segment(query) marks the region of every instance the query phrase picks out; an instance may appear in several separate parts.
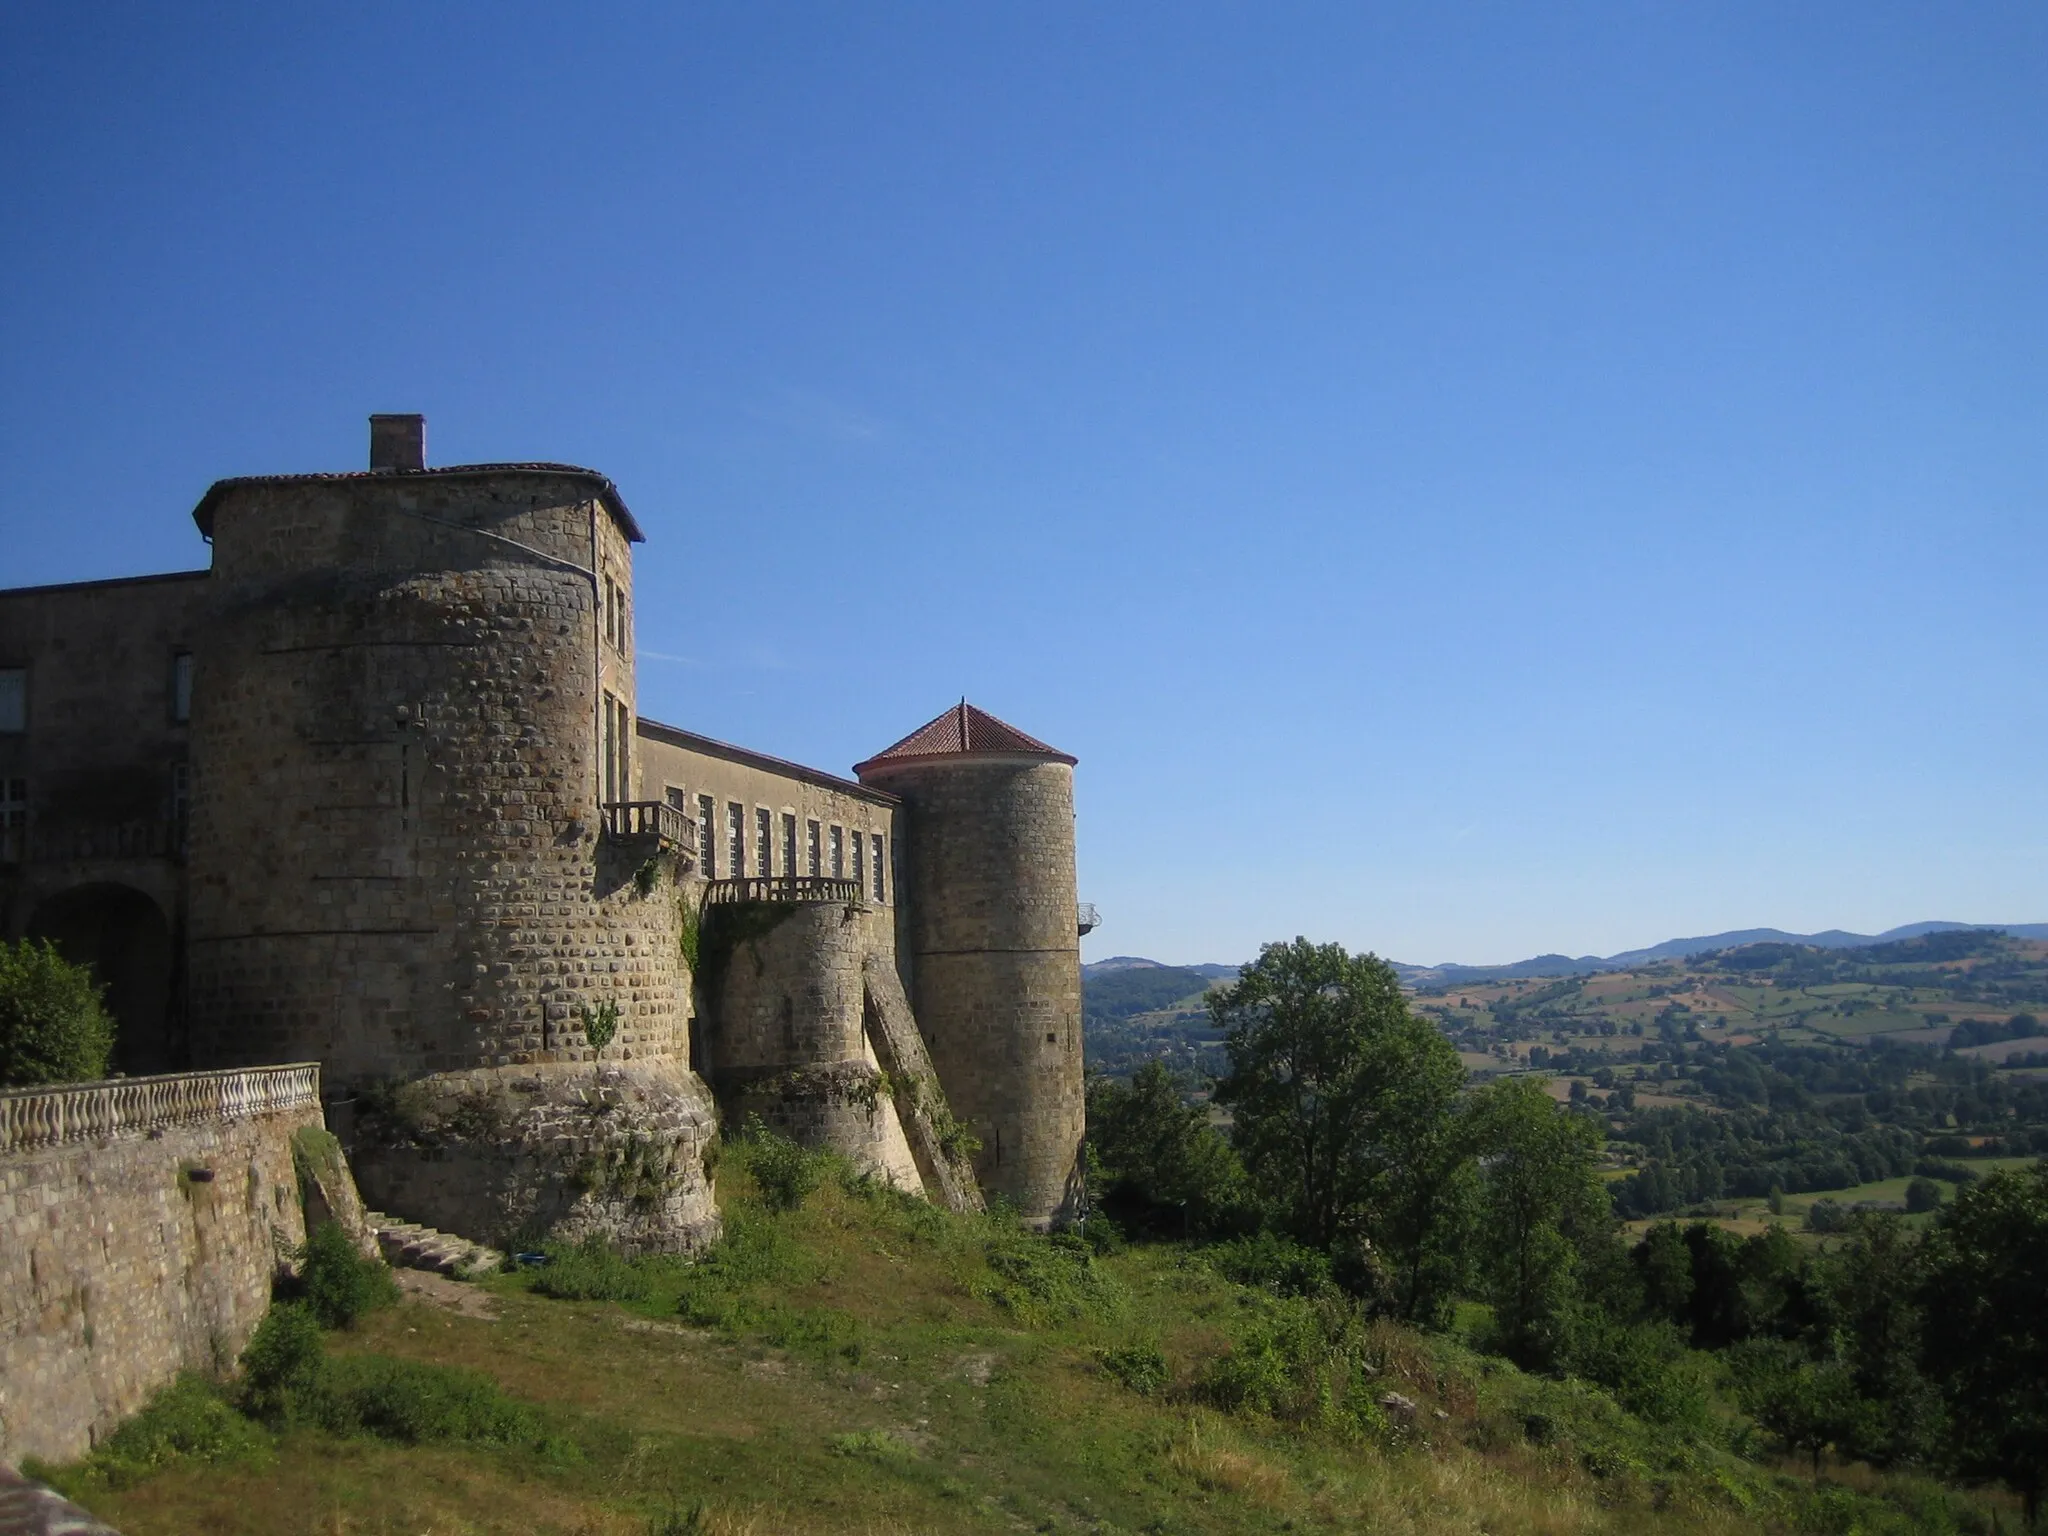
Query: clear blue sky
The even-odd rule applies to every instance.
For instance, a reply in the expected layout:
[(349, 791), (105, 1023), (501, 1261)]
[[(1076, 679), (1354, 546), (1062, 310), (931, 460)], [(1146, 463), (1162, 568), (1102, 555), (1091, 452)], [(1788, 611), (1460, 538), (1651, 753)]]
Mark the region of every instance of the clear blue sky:
[(2048, 528), (2048, 9), (2038, 4), (233, 6), (23, 4), (0, 14), (0, 582), (56, 581), (204, 564), (187, 513), (218, 475), (359, 466), (369, 411), (425, 411), (433, 462), (563, 458), (612, 474), (650, 534), (638, 567), (643, 709), (686, 726), (842, 771), (962, 695), (1079, 756), (1082, 890), (1106, 915), (1087, 952), (1230, 961), (1297, 931), (1419, 962), (1608, 950), (1732, 926), (1877, 928), (1921, 918), (2048, 921)]

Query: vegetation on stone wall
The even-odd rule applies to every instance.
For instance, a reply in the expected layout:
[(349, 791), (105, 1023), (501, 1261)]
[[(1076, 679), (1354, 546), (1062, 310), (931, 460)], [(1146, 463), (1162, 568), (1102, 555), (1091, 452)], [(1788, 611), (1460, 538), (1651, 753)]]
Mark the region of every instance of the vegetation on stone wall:
[(0, 1087), (22, 1087), (93, 1080), (105, 1077), (114, 1042), (115, 1024), (101, 1002), (101, 989), (89, 968), (67, 963), (50, 942), (26, 939), (0, 945)]

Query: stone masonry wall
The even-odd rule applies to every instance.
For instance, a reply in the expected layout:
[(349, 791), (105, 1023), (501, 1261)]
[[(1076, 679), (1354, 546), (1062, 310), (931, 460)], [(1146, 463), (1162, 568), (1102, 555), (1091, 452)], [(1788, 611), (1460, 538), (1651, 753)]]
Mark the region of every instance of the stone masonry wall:
[(280, 1246), (304, 1242), (303, 1218), (290, 1141), (296, 1129), (322, 1126), (319, 1104), (310, 1095), (296, 1108), (132, 1132), (28, 1150), (0, 1150), (0, 1460), (74, 1459), (181, 1370), (214, 1371), (232, 1366), (267, 1307)]
[(975, 1168), (985, 1191), (1010, 1198), (1029, 1220), (1048, 1223), (1074, 1214), (1079, 1194), (1079, 1156), (1085, 1122), (1071, 767), (1021, 756), (942, 759), (889, 771), (884, 784), (905, 798), (904, 837), (911, 941), (908, 959), (916, 1017), (951, 1109), (983, 1142)]

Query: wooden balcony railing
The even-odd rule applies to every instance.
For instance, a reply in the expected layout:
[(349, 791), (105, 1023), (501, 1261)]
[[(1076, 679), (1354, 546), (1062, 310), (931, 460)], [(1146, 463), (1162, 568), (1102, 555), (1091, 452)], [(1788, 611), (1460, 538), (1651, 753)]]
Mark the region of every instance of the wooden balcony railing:
[(319, 1107), (319, 1064), (303, 1063), (245, 1069), (164, 1075), (0, 1091), (0, 1155), (66, 1144), (143, 1134), (174, 1125), (234, 1120)]
[(601, 806), (604, 834), (607, 840), (620, 843), (655, 843), (663, 851), (696, 853), (696, 828), (682, 809), (665, 801), (609, 802)]
[(861, 904), (863, 898), (860, 882), (850, 879), (816, 876), (736, 877), (707, 882), (704, 899), (707, 905), (732, 904), (748, 902)]

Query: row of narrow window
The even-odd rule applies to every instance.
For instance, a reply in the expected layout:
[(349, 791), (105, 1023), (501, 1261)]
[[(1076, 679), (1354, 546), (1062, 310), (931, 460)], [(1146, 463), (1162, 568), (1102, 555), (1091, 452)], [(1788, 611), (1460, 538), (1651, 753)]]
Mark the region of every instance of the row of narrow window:
[[(885, 836), (805, 817), (800, 826), (797, 814), (756, 807), (750, 815), (742, 802), (726, 802), (721, 825), (716, 797), (704, 793), (696, 798), (695, 810), (701, 870), (705, 878), (802, 874), (852, 880), (879, 903), (887, 901), (887, 848)], [(670, 785), (665, 792), (669, 803), (687, 812), (691, 809), (683, 789)]]

